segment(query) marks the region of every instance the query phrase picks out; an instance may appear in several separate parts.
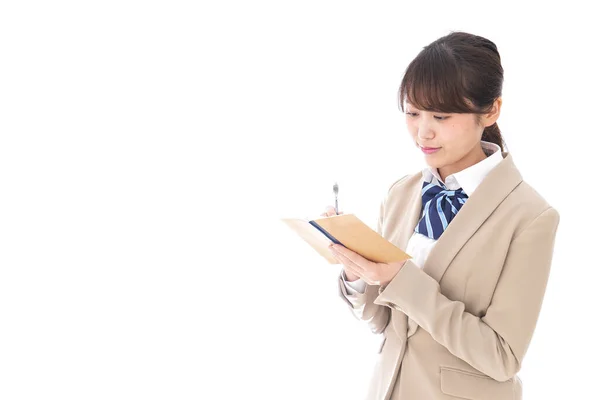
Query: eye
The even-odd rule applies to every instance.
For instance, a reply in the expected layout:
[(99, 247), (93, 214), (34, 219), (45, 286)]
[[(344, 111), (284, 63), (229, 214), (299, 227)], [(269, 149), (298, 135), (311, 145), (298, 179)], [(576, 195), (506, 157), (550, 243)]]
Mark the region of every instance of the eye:
[[(434, 118), (440, 121), (441, 121), (445, 120), (449, 118), (449, 116), (434, 116)], [(419, 115), (418, 113), (410, 112), (405, 112), (405, 114), (411, 117), (415, 117)]]

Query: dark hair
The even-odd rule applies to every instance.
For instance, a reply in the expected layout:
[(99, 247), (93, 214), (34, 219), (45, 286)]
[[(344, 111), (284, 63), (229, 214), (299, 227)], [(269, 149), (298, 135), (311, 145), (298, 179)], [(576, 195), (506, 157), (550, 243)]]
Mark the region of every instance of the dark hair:
[[(407, 67), (398, 92), (399, 107), (404, 113), (404, 103), (405, 99), (421, 110), (454, 113), (477, 113), (477, 124), (480, 120), (480, 115), (489, 112), (495, 100), (502, 95), (503, 73), (500, 56), (495, 44), (486, 38), (464, 32), (453, 32), (436, 40), (422, 49), (412, 62)], [(504, 151), (504, 142), (498, 124), (494, 124), (485, 128), (481, 140), (495, 143)]]

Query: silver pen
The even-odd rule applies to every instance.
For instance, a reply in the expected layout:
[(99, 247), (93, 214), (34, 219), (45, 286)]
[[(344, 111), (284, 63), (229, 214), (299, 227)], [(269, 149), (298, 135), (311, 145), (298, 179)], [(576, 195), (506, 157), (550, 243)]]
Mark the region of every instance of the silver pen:
[(335, 197), (335, 207), (336, 215), (339, 215), (338, 210), (338, 198), (339, 187), (337, 183), (337, 181), (333, 186), (333, 190)]

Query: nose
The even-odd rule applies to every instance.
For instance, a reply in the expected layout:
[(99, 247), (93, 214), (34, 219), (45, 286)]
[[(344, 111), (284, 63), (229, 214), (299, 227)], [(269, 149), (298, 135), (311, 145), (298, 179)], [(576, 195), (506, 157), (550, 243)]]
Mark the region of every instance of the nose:
[(419, 139), (428, 140), (433, 139), (435, 135), (432, 128), (431, 128), (430, 124), (425, 118), (421, 118), (419, 122), (418, 129), (418, 135), (417, 135)]

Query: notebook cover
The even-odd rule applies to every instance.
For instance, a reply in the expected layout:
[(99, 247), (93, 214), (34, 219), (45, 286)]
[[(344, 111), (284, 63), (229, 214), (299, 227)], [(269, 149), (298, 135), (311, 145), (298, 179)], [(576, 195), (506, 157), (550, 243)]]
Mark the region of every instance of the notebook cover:
[(308, 221), (300, 219), (289, 218), (281, 220), (286, 224), (302, 238), (308, 244), (331, 264), (339, 264), (339, 262), (332, 256), (328, 246), (332, 243), (327, 237), (308, 222)]
[[(317, 218), (312, 221), (327, 232), (332, 239), (337, 239), (341, 244), (368, 259), (375, 262), (386, 263), (403, 261), (412, 257), (384, 238), (353, 214), (343, 214), (337, 216)], [(333, 241), (307, 221), (299, 219), (284, 219), (282, 220), (331, 264), (340, 264), (337, 260), (331, 256), (328, 246)]]

